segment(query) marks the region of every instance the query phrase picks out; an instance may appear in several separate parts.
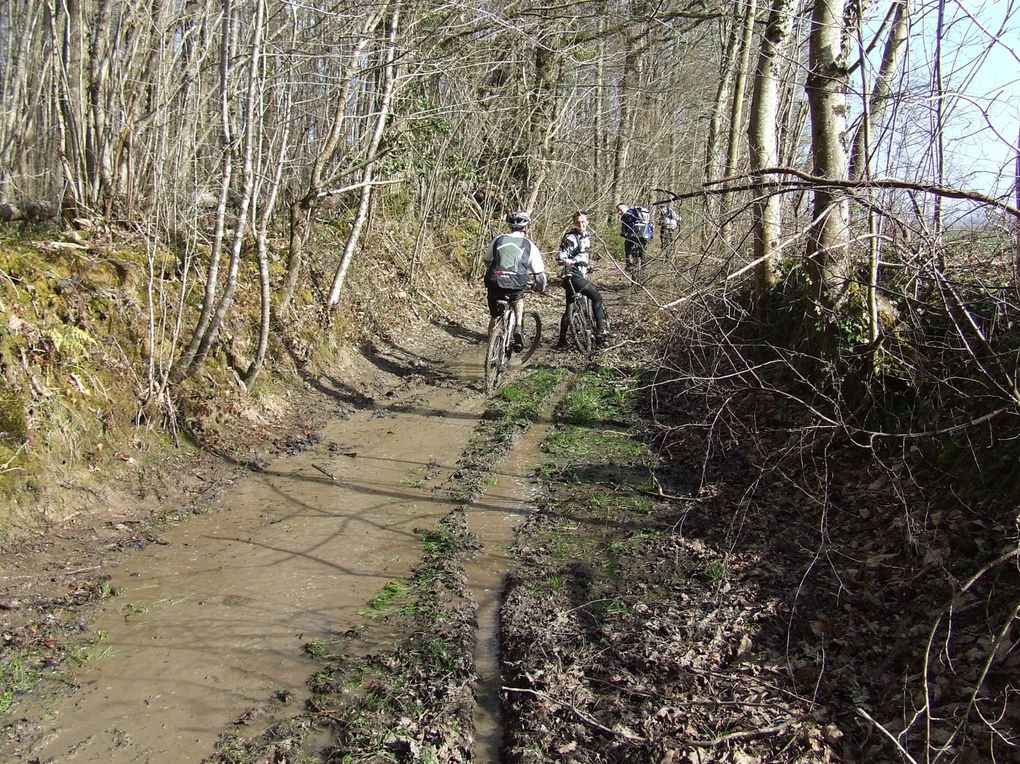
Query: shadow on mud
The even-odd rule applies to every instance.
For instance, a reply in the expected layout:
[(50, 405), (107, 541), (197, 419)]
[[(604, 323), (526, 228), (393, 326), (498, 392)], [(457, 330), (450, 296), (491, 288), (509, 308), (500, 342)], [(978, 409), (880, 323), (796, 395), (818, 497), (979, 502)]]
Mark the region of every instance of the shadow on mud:
[(460, 340), (470, 343), (481, 343), (486, 341), (487, 337), (486, 333), (481, 331), (471, 329), (458, 322), (452, 321), (434, 321), (433, 325), (441, 329), (454, 338)]
[(363, 357), (382, 371), (402, 379), (413, 378), (433, 385), (454, 380), (454, 375), (424, 356), (406, 349), (389, 338), (378, 338), (363, 344), (360, 350)]

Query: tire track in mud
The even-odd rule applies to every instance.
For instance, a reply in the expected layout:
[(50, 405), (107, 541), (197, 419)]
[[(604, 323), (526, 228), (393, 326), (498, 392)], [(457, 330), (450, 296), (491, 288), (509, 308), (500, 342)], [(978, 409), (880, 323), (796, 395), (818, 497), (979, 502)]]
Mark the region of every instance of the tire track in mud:
[(413, 387), (392, 395), (386, 405), (359, 410), (348, 420), (329, 423), (317, 443), (304, 452), (273, 461), (263, 472), (246, 477), (211, 513), (163, 533), (164, 544), (129, 553), (109, 572), (118, 596), (104, 603), (91, 631), (106, 638), (88, 648), (82, 665), (70, 671), (70, 680), (79, 690), (67, 698), (38, 692), (18, 706), (15, 740), (0, 744), (0, 760), (76, 761), (197, 761), (212, 753), (219, 734), (254, 707), (265, 707), (267, 698), (301, 701), (309, 696), (305, 681), (316, 668), (301, 647), (312, 638), (364, 621), (358, 612), (378, 589), (409, 571), (421, 553), (416, 528), (432, 526), (452, 509), (450, 503), (431, 490), (448, 479), (485, 405), (482, 396), (464, 393), (465, 380), (477, 381), (481, 373), (480, 351), (475, 347), (451, 363), (459, 378), (443, 386)]
[(468, 528), (479, 540), (482, 549), (464, 565), (469, 587), (477, 605), (477, 635), (474, 659), (476, 674), (475, 742), (474, 759), (483, 762), (497, 762), (501, 760), (502, 737), (501, 690), (502, 685), (499, 634), (499, 612), (506, 578), (510, 565), (508, 550), (514, 540), (517, 526), (530, 510), (530, 504), (537, 490), (531, 474), (539, 447), (552, 426), (549, 416), (569, 389), (574, 377), (570, 376), (544, 408), (546, 414), (526, 431), (508, 458), (495, 472), (496, 480), (468, 510)]

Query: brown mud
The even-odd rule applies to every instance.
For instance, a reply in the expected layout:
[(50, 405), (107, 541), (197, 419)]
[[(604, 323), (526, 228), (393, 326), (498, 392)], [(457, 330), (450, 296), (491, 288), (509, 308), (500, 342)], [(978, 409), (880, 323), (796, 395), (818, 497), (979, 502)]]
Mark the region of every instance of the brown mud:
[(434, 526), (453, 506), (432, 490), (448, 481), (486, 403), (477, 381), (481, 373), (480, 332), (462, 329), (430, 359), (386, 363), (375, 357), (377, 395), (353, 394), (350, 387), (325, 378), (318, 381), (358, 406), (348, 419), (329, 422), (316, 441), (299, 453), (277, 458), (243, 480), (206, 515), (161, 533), (159, 542), (103, 562), (116, 595), (101, 603), (79, 665), (63, 679), (78, 690), (68, 696), (47, 682), (18, 703), (0, 750), (0, 759), (51, 761), (196, 761), (211, 754), (219, 735), (235, 721), (275, 697), (290, 715), (308, 693), (305, 682), (315, 667), (302, 648), (307, 642), (365, 621), (359, 612), (386, 583), (408, 574), (421, 552), (416, 530)]

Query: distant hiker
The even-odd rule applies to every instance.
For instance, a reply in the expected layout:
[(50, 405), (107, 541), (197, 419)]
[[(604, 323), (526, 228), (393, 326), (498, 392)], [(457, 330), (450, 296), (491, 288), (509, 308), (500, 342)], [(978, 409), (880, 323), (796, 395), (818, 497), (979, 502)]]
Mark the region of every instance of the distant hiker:
[(513, 338), (513, 349), (518, 352), (523, 349), (523, 337), (521, 331), (523, 316), (523, 296), (528, 283), (528, 273), (534, 273), (537, 290), (545, 293), (547, 286), (547, 278), (543, 261), (537, 245), (526, 236), (532, 219), (526, 211), (510, 213), (507, 217), (509, 232), (496, 236), (484, 252), (483, 259), (487, 266), (484, 281), (487, 292), (487, 301), (490, 314), (489, 331), (490, 336), (499, 316), (498, 301), (505, 300), (512, 306), (516, 315), (516, 327)]
[(624, 241), (626, 262), (629, 270), (639, 270), (642, 265), (645, 251), (654, 234), (649, 210), (643, 206), (628, 207), (625, 203), (621, 203), (616, 206), (621, 218), (621, 235)]
[(603, 299), (599, 291), (587, 278), (590, 267), (591, 236), (588, 231), (589, 220), (586, 212), (578, 210), (572, 217), (572, 225), (563, 236), (556, 255), (556, 262), (562, 266), (561, 284), (566, 292), (566, 308), (561, 318), (559, 338), (555, 346), (562, 349), (567, 347), (567, 332), (569, 324), (569, 309), (576, 299), (576, 294), (583, 294), (590, 300), (596, 326), (596, 341), (603, 344), (607, 338), (606, 324)]
[(660, 245), (662, 250), (665, 251), (671, 248), (676, 238), (679, 225), (681, 219), (679, 214), (668, 204), (662, 204), (658, 206), (658, 222), (660, 234)]

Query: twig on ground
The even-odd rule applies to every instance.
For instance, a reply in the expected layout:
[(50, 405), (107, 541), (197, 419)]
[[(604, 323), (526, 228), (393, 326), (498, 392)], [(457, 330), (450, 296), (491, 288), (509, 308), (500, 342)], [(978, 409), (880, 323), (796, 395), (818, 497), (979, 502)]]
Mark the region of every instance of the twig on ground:
[(906, 751), (894, 735), (879, 723), (862, 708), (857, 708), (857, 713), (870, 722), (892, 742), (903, 756), (912, 764), (917, 764), (916, 760)]
[(771, 727), (739, 731), (725, 734), (710, 740), (687, 740), (688, 744), (699, 747), (716, 747), (734, 742), (758, 739), (780, 733), (800, 720), (792, 719)]
[(502, 686), (502, 691), (532, 695), (540, 699), (549, 701), (569, 710), (579, 719), (586, 724), (608, 735), (615, 736), (636, 744), (647, 744), (651, 742), (648, 738), (638, 736), (623, 730), (613, 729), (603, 725), (589, 715), (572, 705), (557, 699), (545, 693), (527, 688), (517, 688)]
[(332, 481), (336, 482), (336, 478), (334, 475), (318, 465), (312, 464), (311, 466), (318, 471), (327, 477)]

